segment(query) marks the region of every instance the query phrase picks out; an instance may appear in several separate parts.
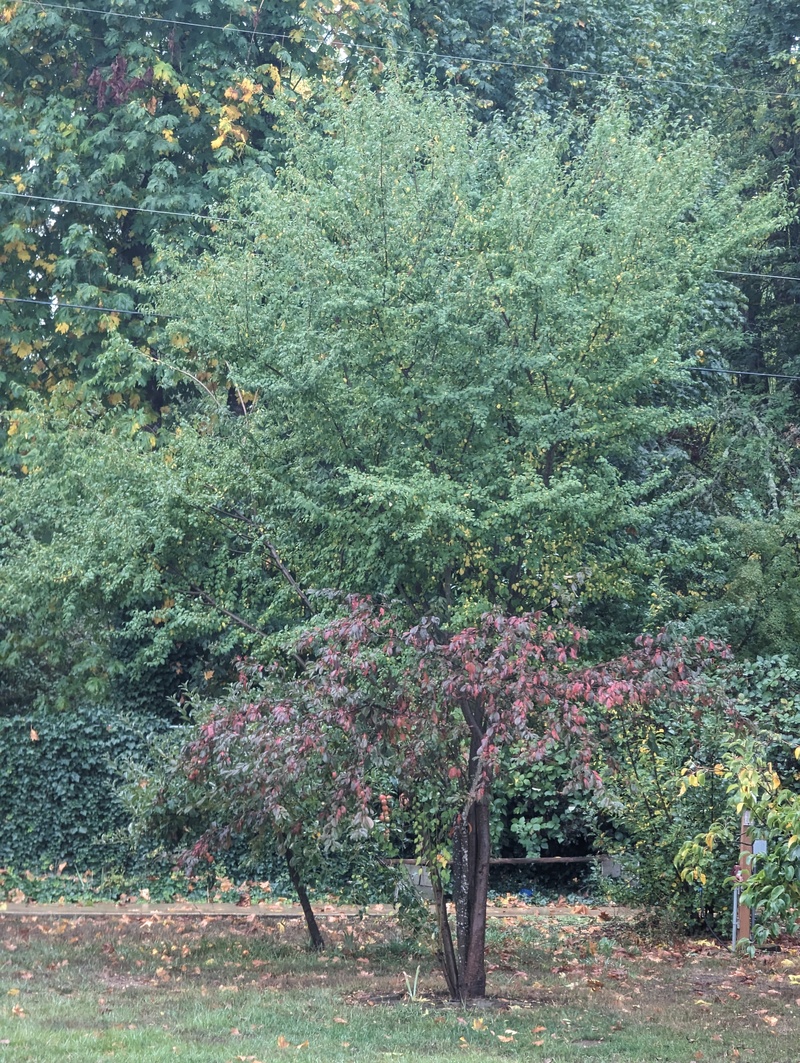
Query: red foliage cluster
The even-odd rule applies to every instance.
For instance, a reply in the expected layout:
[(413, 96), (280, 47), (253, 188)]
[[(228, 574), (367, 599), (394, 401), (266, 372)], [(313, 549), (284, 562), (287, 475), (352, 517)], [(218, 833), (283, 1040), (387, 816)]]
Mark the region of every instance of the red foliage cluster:
[(102, 74), (99, 68), (95, 68), (87, 79), (87, 84), (96, 90), (97, 109), (102, 112), (109, 102), (114, 105), (120, 105), (126, 103), (134, 91), (139, 88), (150, 86), (153, 80), (153, 67), (148, 68), (143, 76), (127, 79), (127, 61), (124, 56), (119, 55), (112, 61), (107, 77)]
[[(578, 666), (578, 648), (586, 634), (570, 622), (552, 623), (538, 612), (515, 617), (486, 614), (477, 625), (450, 634), (432, 617), (404, 632), (393, 615), (365, 598), (349, 598), (345, 615), (306, 633), (292, 649), (292, 659), (304, 665), (297, 674), (253, 664), (244, 667), (227, 703), (216, 707), (187, 751), (186, 770), (191, 781), (211, 783), (213, 822), (191, 853), (196, 860), (231, 835), (270, 836), (291, 856), (290, 866), (307, 866), (323, 847), (357, 842), (394, 822), (412, 836), (419, 855), (430, 867), (437, 904), (445, 975), (453, 997), (481, 996), (485, 989), (484, 944), (490, 846), (490, 796), (507, 749), (541, 760), (555, 746), (570, 748), (574, 786), (596, 787), (601, 780), (592, 767), (592, 751), (615, 715), (642, 712), (668, 700), (698, 713), (716, 696), (710, 664), (728, 652), (706, 640), (670, 639), (665, 633), (639, 638), (632, 653), (599, 665)], [(440, 868), (448, 849), (456, 922), (456, 944), (451, 935)]]

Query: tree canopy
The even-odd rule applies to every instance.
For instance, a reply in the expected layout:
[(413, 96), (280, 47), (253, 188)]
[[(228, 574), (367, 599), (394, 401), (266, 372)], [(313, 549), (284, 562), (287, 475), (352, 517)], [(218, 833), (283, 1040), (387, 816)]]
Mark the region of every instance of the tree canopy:
[[(708, 420), (714, 387), (701, 372), (704, 347), (730, 343), (731, 322), (718, 300), (727, 283), (717, 274), (773, 231), (782, 211), (779, 194), (745, 195), (746, 182), (722, 175), (708, 134), (634, 128), (621, 103), (608, 109), (577, 139), (533, 120), (518, 129), (476, 125), (464, 108), (401, 78), (378, 93), (330, 94), (317, 107), (287, 107), (281, 120), (287, 160), (274, 179), (254, 173), (226, 200), (202, 255), (164, 242), (149, 293), (161, 325), (146, 351), (121, 337), (109, 350), (116, 369), (115, 392), (89, 406), (66, 392), (57, 418), (51, 401), (14, 420), (12, 439), (23, 474), (9, 490), (5, 563), (9, 587), (26, 582), (25, 616), (69, 609), (86, 642), (108, 642), (108, 608), (153, 658), (168, 652), (166, 632), (211, 633), (238, 621), (245, 640), (310, 611), (308, 592), (328, 588), (398, 597), (412, 613), (431, 608), (470, 618), (490, 606), (516, 611), (560, 585), (581, 586), (583, 601), (628, 614), (616, 636), (642, 626), (659, 572), (675, 594), (687, 593), (687, 567), (696, 561), (710, 526), (685, 512), (703, 486), (692, 482), (680, 440)], [(146, 376), (175, 400), (144, 413), (132, 386)]]

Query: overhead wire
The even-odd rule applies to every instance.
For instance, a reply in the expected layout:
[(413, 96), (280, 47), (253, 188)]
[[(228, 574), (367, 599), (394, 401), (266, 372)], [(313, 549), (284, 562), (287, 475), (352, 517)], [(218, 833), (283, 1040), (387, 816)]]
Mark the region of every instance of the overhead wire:
[[(82, 200), (53, 196), (49, 197), (25, 192), (0, 191), (0, 197), (27, 199), (59, 205), (69, 205), (121, 211), (146, 213), (165, 216), (215, 222), (229, 219), (215, 215), (150, 208), (92, 200)], [(712, 273), (720, 275), (784, 281), (800, 283), (800, 277), (776, 274), (720, 269), (713, 269)]]
[[(609, 73), (584, 68), (509, 60), (493, 59), (439, 52), (431, 50), (349, 42), (345, 47), (354, 51), (372, 53), (377, 52), (461, 63), (468, 63), (496, 68), (509, 68), (542, 72), (555, 72), (595, 78), (617, 78), (642, 84), (649, 78), (657, 84), (751, 95), (763, 95), (739, 86), (704, 82), (687, 81), (666, 76), (641, 74)], [(251, 38), (257, 37), (287, 42), (292, 40), (289, 34), (277, 34), (252, 28), (170, 19), (157, 16), (137, 15), (74, 5), (54, 3), (43, 0), (16, 0), (20, 5), (37, 7), (48, 10), (60, 10), (78, 13), (86, 13), (171, 26), (175, 25), (240, 34)], [(766, 94), (774, 98), (800, 99), (800, 93), (770, 91)]]
[(62, 197), (50, 197), (24, 192), (0, 191), (0, 196), (11, 198), (20, 198), (52, 203), (58, 205), (70, 205), (114, 210), (119, 211), (144, 213), (174, 217), (211, 220), (210, 216), (191, 212), (183, 212), (168, 210), (87, 200), (79, 200)]
[(217, 25), (208, 23), (174, 19), (167, 19), (159, 16), (137, 15), (124, 12), (113, 11), (75, 5), (52, 3), (39, 0), (16, 0), (21, 5), (53, 10), (60, 10), (78, 13), (85, 13), (108, 17), (113, 17), (130, 20), (164, 24), (170, 26), (182, 26), (188, 28), (199, 28), (217, 31), (241, 33), (251, 38), (256, 37), (286, 42), (290, 40), (289, 35), (284, 33), (278, 34), (266, 31), (260, 31), (256, 28), (237, 27), (232, 25)]
[[(34, 304), (47, 307), (54, 313), (63, 308), (100, 312), (105, 315), (118, 314), (164, 320), (176, 320), (176, 316), (153, 312), (95, 305), (60, 302), (56, 299), (50, 301), (31, 298), (13, 297), (0, 294), (0, 306), (5, 302)], [(793, 381), (800, 381), (800, 375), (731, 369), (690, 365), (680, 366), (690, 372), (736, 376), (755, 377)]]
[[(247, 36), (286, 42), (291, 39), (287, 33), (278, 34), (251, 28), (175, 19), (99, 9), (80, 5), (52, 3), (41, 0), (18, 0), (18, 4), (50, 10), (92, 14), (149, 23), (224, 32), (236, 32)], [(502, 60), (427, 51), (351, 43), (347, 46), (356, 50), (385, 51), (434, 59), (549, 72), (557, 72), (590, 77), (618, 76), (625, 80), (644, 82), (645, 75), (608, 74), (588, 69)], [(212, 216), (198, 213), (52, 196), (48, 197), (31, 193), (0, 190), (0, 196), (46, 202), (56, 205), (78, 206), (206, 221), (213, 220)], [(163, 319), (168, 316), (138, 311), (18, 297), (1, 296), (0, 301), (48, 306), (52, 309), (65, 308)], [(659, 76), (656, 83), (719, 91), (746, 92), (741, 87), (699, 82), (681, 81)], [(800, 283), (800, 278), (776, 274), (729, 270), (712, 270), (719, 275)], [(775, 379), (796, 380), (800, 378), (786, 375), (693, 367), (699, 372), (768, 377)], [(800, 93), (769, 92), (771, 96), (785, 98), (800, 98)]]
[(49, 308), (52, 313), (56, 313), (61, 309), (74, 309), (86, 311), (96, 311), (107, 315), (116, 314), (169, 320), (173, 318), (169, 315), (135, 309), (128, 309), (59, 301), (56, 295), (51, 300), (46, 300), (24, 297), (17, 297), (0, 294), (0, 306), (5, 302), (41, 305)]

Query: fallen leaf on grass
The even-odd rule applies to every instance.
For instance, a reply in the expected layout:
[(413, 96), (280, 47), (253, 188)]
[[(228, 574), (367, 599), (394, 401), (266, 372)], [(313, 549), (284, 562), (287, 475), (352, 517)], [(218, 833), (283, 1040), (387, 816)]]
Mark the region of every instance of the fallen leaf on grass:
[(281, 1034), (277, 1039), (277, 1047), (280, 1049), (284, 1049), (292, 1047), (290, 1042)]
[(12, 1008), (12, 1014), (17, 1017), (25, 1017), (26, 1014), (23, 1008), (20, 1005), (16, 1004)]
[(534, 1034), (541, 1033), (546, 1031), (546, 1027), (541, 1025), (536, 1027), (532, 1030), (533, 1035)]
[(776, 1026), (779, 1020), (778, 1017), (773, 1016), (769, 1015), (763, 1015), (762, 1019), (767, 1025), (772, 1026)]
[(332, 1021), (338, 1024), (348, 1024), (348, 1020), (342, 1017), (335, 1016)]
[(481, 1031), (486, 1029), (486, 1024), (484, 1018), (475, 1018), (472, 1023), (472, 1029), (476, 1031)]
[(19, 988), (12, 988), (8, 990), (7, 995), (10, 996), (15, 996), (19, 995), (20, 991)]
[(308, 1048), (309, 1046), (309, 1041), (307, 1040), (295, 1046), (299, 1049)]
[(513, 1036), (509, 1036), (497, 1035), (497, 1040), (504, 1043), (513, 1043), (515, 1039)]

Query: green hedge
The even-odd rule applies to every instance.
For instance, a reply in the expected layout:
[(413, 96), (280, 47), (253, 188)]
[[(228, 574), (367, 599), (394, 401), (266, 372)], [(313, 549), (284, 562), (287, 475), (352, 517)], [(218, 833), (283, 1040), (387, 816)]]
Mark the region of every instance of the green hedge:
[(163, 721), (147, 716), (127, 716), (113, 710), (93, 707), (57, 713), (0, 718), (0, 866), (37, 869), (65, 862), (79, 872), (127, 864), (132, 854), (124, 836), (128, 817), (117, 794), (126, 767), (131, 761), (146, 760), (150, 737), (165, 726)]

